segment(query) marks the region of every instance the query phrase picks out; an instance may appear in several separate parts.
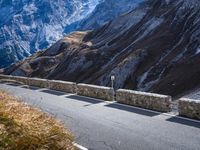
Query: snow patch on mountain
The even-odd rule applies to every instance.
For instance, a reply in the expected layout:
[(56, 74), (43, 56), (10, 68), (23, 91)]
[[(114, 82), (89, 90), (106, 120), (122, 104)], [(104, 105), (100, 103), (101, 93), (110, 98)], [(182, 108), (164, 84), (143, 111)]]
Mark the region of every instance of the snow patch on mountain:
[(195, 55), (200, 54), (200, 46), (196, 51)]

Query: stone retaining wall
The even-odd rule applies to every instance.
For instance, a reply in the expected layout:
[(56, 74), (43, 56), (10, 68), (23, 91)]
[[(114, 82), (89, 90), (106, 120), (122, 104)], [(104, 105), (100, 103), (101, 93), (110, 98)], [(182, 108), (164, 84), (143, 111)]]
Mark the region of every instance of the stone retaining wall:
[[(79, 95), (101, 99), (111, 101), (113, 100), (113, 92), (111, 88), (107, 87), (98, 86), (85, 84), (80, 84), (76, 85), (76, 83), (69, 82), (63, 81), (51, 80), (35, 78), (31, 78), (14, 76), (4, 75), (0, 75), (0, 79), (11, 80), (26, 84), (26, 85), (35, 86), (43, 88), (48, 88), (69, 93), (77, 93)], [(116, 94), (116, 98), (117, 102), (144, 108), (158, 111), (163, 112), (167, 112), (171, 111), (171, 105), (172, 101), (170, 96), (156, 94), (127, 90), (119, 89), (121, 90), (117, 90)], [(179, 102), (179, 114), (186, 117), (200, 119), (200, 101), (193, 100), (187, 99), (180, 99)]]
[(126, 90), (120, 89), (121, 90), (117, 90), (116, 94), (116, 98), (117, 102), (119, 102), (125, 104), (131, 105), (143, 108), (148, 109), (154, 110), (162, 112), (170, 112), (171, 110), (171, 100), (172, 102), (171, 96), (162, 95), (149, 93), (134, 91), (130, 90)]
[(34, 86), (42, 88), (49, 88), (50, 86), (50, 84), (48, 80), (46, 79), (32, 78), (28, 78), (28, 85), (33, 86)]
[(70, 82), (61, 81), (57, 80), (51, 80), (36, 78), (30, 78), (18, 76), (1, 75), (0, 74), (0, 79), (14, 80), (20, 83), (26, 84), (27, 85), (39, 87), (44, 88), (49, 88), (49, 89), (61, 91), (65, 92), (74, 93), (76, 92), (76, 83)]
[(13, 76), (5, 75), (0, 75), (0, 79), (12, 79)]
[(198, 119), (200, 120), (200, 101), (198, 100), (196, 100), (183, 98), (181, 100), (180, 98), (178, 103), (179, 111), (179, 115), (191, 118)]
[(27, 85), (28, 83), (28, 78), (26, 77), (19, 77), (14, 76), (10, 77), (12, 80), (15, 80), (19, 82)]
[(5, 81), (8, 80), (8, 81), (11, 80), (11, 81), (14, 80), (18, 82), (19, 83), (27, 84), (28, 80), (28, 78), (24, 77), (15, 76), (1, 75), (0, 74), (0, 79), (4, 79)]
[(94, 98), (101, 99), (105, 100), (112, 101), (113, 98), (112, 89), (108, 87), (99, 86), (84, 84), (78, 84), (77, 87), (77, 94), (79, 95), (86, 96)]
[(62, 92), (72, 93), (76, 93), (76, 83), (70, 82), (61, 81), (55, 80), (49, 80), (50, 86), (49, 88), (53, 90), (64, 91)]

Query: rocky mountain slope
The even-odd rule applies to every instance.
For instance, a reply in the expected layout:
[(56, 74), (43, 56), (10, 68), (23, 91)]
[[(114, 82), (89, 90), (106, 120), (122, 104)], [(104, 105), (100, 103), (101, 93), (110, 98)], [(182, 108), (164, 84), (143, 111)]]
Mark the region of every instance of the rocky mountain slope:
[[(101, 25), (114, 18), (120, 14), (132, 8), (142, 0), (119, 0), (116, 4), (116, 0), (56, 0), (52, 2), (48, 0), (20, 0), (16, 1), (12, 0), (0, 0), (0, 68), (8, 65), (18, 60), (20, 60), (32, 54), (38, 50), (44, 49), (63, 37), (67, 33), (69, 33), (75, 30), (80, 30), (93, 29)], [(98, 4), (98, 6), (95, 10), (95, 8)]]
[(53, 2), (46, 0), (0, 0), (0, 67), (3, 67), (11, 63), (24, 58), (28, 56), (38, 50), (46, 48), (51, 44), (63, 37), (63, 33), (65, 26), (70, 24), (78, 20), (82, 19), (93, 11), (95, 7), (98, 3), (98, 0), (56, 0)]
[(147, 0), (132, 11), (119, 17), (111, 22), (96, 30), (89, 32), (76, 32), (62, 39), (45, 51), (37, 54), (4, 70), (4, 73), (8, 74), (55, 79), (95, 84), (99, 85), (110, 86), (110, 75), (116, 75), (115, 88), (124, 88), (168, 94), (175, 96), (195, 87), (200, 85), (200, 70), (199, 66), (200, 62), (200, 0)]
[(118, 0), (116, 3), (116, 0), (101, 0), (103, 1), (99, 1), (99, 3), (96, 7), (92, 13), (83, 19), (73, 23), (65, 28), (65, 32), (68, 33), (69, 33), (72, 31), (80, 31), (96, 29), (96, 28), (100, 27), (111, 20), (112, 20), (122, 14), (133, 9), (145, 0)]

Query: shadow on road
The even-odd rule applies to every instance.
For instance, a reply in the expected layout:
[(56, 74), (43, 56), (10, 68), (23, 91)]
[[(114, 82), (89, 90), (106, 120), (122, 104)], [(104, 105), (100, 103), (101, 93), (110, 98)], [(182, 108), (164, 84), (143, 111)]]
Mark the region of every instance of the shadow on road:
[(39, 90), (40, 88), (39, 87), (31, 86), (22, 86), (24, 87), (20, 87), (22, 88), (34, 90)]
[(159, 113), (156, 113), (148, 111), (142, 110), (138, 108), (130, 107), (117, 104), (109, 104), (105, 106), (108, 107), (121, 110), (130, 112), (135, 113), (141, 115), (143, 115), (151, 117), (159, 115)]
[(16, 86), (21, 86), (21, 84), (13, 83), (6, 83), (7, 85)]
[(42, 92), (50, 94), (59, 96), (66, 95), (66, 93), (58, 91), (50, 90), (47, 89), (39, 91)]
[(89, 103), (94, 104), (102, 103), (101, 102), (101, 101), (93, 99), (94, 98), (89, 98), (76, 95), (74, 95), (66, 97), (71, 99), (80, 101)]
[(184, 119), (175, 117), (173, 117), (166, 120), (174, 123), (176, 123), (181, 124), (194, 127), (199, 128), (200, 128), (200, 123), (197, 122)]

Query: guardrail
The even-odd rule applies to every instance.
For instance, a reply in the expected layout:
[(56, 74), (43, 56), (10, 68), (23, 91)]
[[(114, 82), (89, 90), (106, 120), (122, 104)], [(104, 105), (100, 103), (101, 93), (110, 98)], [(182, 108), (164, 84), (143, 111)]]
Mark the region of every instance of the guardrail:
[(43, 88), (49, 88), (49, 83), (47, 79), (32, 78), (31, 78), (27, 78), (28, 82), (28, 85), (35, 86)]
[(77, 89), (76, 84), (77, 83), (63, 81), (55, 80), (48, 80), (49, 84), (49, 88), (53, 90), (56, 90), (69, 93), (76, 93), (76, 87)]
[(0, 75), (0, 79), (2, 80), (2, 79), (6, 81), (7, 80), (13, 81), (12, 80), (17, 82), (21, 84), (23, 83), (24, 84), (28, 84), (28, 79), (25, 77), (16, 76), (4, 75)]
[[(43, 88), (49, 88), (49, 89), (61, 91), (69, 93), (76, 93), (79, 95), (91, 97), (104, 100), (111, 101), (113, 100), (113, 92), (112, 88), (93, 85), (83, 84), (78, 84), (71, 82), (62, 81), (56, 80), (51, 80), (35, 78), (31, 78), (14, 76), (4, 75), (0, 75), (0, 79), (7, 80), (11, 80), (15, 81), (31, 86), (35, 86)], [(172, 101), (171, 96), (157, 94), (127, 90), (121, 89), (116, 91), (116, 100), (117, 102), (144, 108), (158, 111), (163, 112), (167, 112), (171, 111), (171, 107)], [(180, 99), (178, 103), (179, 103), (179, 114), (186, 117), (200, 119), (200, 101), (193, 100), (187, 99)]]
[(4, 80), (6, 79), (11, 81), (14, 80), (20, 82), (18, 83), (22, 83), (30, 86), (35, 86), (43, 88), (49, 88), (49, 89), (61, 91), (71, 93), (76, 93), (76, 83), (63, 81), (55, 80), (51, 80), (36, 78), (32, 78), (16, 76), (2, 75), (0, 75), (0, 79), (4, 79)]
[(142, 92), (135, 91), (129, 90), (120, 89), (116, 91), (116, 98), (117, 102), (121, 103), (135, 106), (143, 108), (148, 109), (154, 110), (162, 112), (170, 112), (171, 110), (171, 106), (172, 100), (171, 96), (157, 94)]
[(200, 120), (200, 101), (198, 100), (191, 99), (181, 98), (183, 99), (179, 99), (178, 103), (179, 115), (184, 116), (189, 118), (193, 118), (198, 119)]
[(122, 90), (124, 89), (117, 90), (115, 94), (113, 94), (113, 89), (109, 87), (98, 86), (94, 85), (84, 84), (78, 84), (71, 82), (62, 81), (56, 80), (51, 80), (35, 78), (31, 78), (14, 76), (0, 75), (0, 79), (7, 79), (19, 81), (27, 85), (31, 86), (35, 86), (43, 88), (47, 88), (60, 91), (71, 93), (77, 93), (78, 95), (90, 97), (109, 101), (111, 101), (115, 98), (113, 97), (116, 93), (116, 100), (117, 102), (126, 104), (154, 110), (162, 112), (167, 112), (171, 111), (171, 97), (169, 96), (155, 94), (149, 93), (140, 92), (129, 90)]
[(80, 95), (96, 98), (106, 100), (108, 101), (112, 101), (113, 100), (113, 96), (112, 92), (113, 92), (112, 88), (100, 86), (85, 84), (77, 84), (77, 94)]

